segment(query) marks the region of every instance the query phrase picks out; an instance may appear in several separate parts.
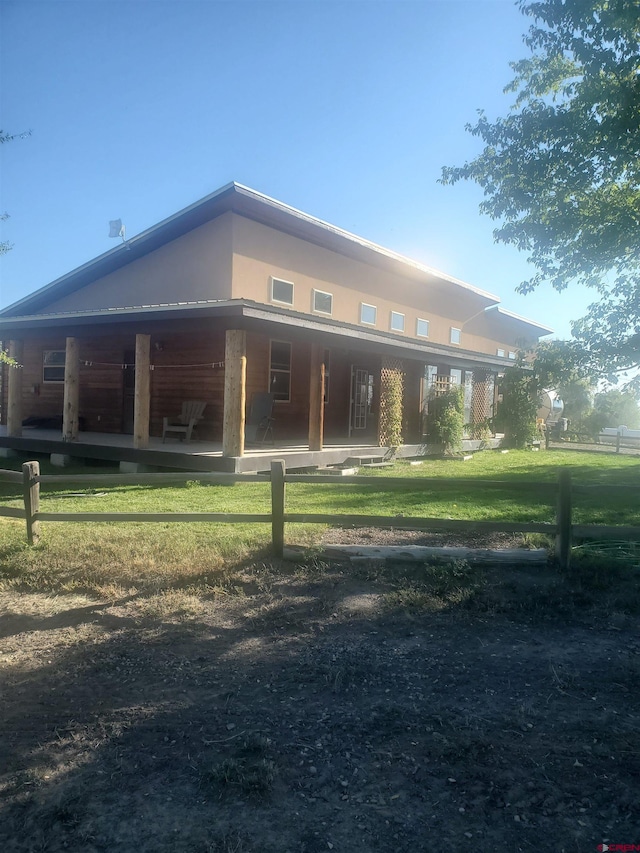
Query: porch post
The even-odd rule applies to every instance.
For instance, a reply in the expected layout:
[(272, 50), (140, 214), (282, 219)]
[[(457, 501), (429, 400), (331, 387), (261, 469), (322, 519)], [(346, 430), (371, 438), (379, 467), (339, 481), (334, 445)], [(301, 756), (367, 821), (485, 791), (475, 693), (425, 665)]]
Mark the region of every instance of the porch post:
[(22, 384), (23, 371), (22, 364), (24, 347), (22, 340), (10, 340), (9, 345), (9, 356), (17, 362), (17, 366), (9, 366), (7, 371), (8, 381), (7, 435), (17, 437), (22, 435)]
[(325, 366), (323, 356), (323, 348), (318, 344), (312, 344), (311, 351), (310, 384), (309, 415), (309, 449), (315, 451), (323, 449), (324, 422), (324, 394)]
[(139, 449), (147, 448), (149, 443), (150, 401), (150, 335), (136, 334), (135, 366), (134, 407), (134, 448)]
[(239, 330), (226, 330), (223, 426), (223, 457), (238, 457), (244, 455), (245, 410), (246, 394), (246, 332)]
[(74, 441), (78, 438), (79, 416), (79, 350), (77, 338), (67, 336), (66, 342), (64, 382), (63, 423), (62, 427), (63, 435), (63, 441)]

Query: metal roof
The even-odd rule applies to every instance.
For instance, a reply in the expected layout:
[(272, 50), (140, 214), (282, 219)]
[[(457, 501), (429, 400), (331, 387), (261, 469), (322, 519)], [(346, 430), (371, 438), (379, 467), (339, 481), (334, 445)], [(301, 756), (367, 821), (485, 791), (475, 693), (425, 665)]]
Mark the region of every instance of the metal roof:
[(486, 306), (500, 302), (499, 297), (416, 261), (401, 255), (235, 182), (231, 182), (207, 196), (114, 248), (17, 301), (0, 311), (0, 317), (35, 313), (53, 301), (69, 295), (96, 280), (110, 274), (225, 213), (230, 211), (349, 257), (390, 270), (418, 281), (445, 282), (457, 290), (474, 296)]

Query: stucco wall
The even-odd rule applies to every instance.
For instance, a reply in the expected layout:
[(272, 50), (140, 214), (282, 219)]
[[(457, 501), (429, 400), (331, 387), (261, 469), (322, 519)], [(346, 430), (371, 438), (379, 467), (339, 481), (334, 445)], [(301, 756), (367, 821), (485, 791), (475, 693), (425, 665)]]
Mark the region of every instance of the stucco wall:
[[(390, 327), (391, 311), (405, 314), (405, 332), (397, 334), (399, 338), (450, 345), (450, 327), (461, 328), (460, 348), (496, 355), (497, 349), (513, 350), (516, 343), (511, 334), (505, 330), (505, 340), (499, 340), (471, 333), (463, 328), (464, 323), (488, 305), (489, 301), (457, 285), (442, 281), (416, 280), (357, 261), (234, 214), (233, 219), (233, 269), (232, 296), (269, 304), (271, 300), (271, 276), (294, 283), (294, 299), (293, 310), (313, 314), (312, 302), (314, 289), (331, 293), (334, 297), (331, 319), (357, 325), (362, 325), (363, 329), (392, 332)], [(360, 323), (362, 303), (375, 305), (377, 313), (375, 326)], [(429, 320), (429, 338), (417, 336), (416, 326), (418, 318)]]
[(166, 245), (144, 257), (74, 293), (47, 306), (46, 312), (82, 310), (229, 298), (231, 294), (231, 214), (227, 213)]

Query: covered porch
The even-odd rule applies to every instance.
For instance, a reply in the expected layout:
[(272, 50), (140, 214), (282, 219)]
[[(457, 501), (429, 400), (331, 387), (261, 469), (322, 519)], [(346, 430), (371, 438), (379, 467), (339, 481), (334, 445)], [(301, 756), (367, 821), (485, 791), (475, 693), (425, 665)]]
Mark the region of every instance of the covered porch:
[[(7, 321), (11, 332), (8, 349), (17, 366), (3, 368), (1, 447), (20, 449), (46, 445), (45, 451), (69, 457), (114, 458), (154, 466), (160, 453), (169, 467), (191, 467), (194, 462), (209, 470), (257, 470), (255, 459), (282, 457), (283, 452), (296, 455), (295, 468), (318, 464), (312, 454), (325, 453), (319, 464), (340, 464), (358, 447), (370, 451), (401, 444), (406, 455), (420, 455), (427, 439), (422, 425), (425, 405), (435, 386), (463, 382), (471, 421), (486, 419), (492, 412), (496, 376), (504, 361), (451, 347), (396, 339), (392, 335), (282, 311), (236, 302), (216, 305), (115, 310), (71, 319), (57, 315)], [(272, 394), (275, 446), (251, 447), (245, 440), (245, 424), (254, 395)], [(163, 418), (178, 415), (182, 402), (198, 399), (207, 405), (191, 442), (161, 444)], [(388, 401), (399, 396), (401, 412), (396, 414), (394, 438)]]

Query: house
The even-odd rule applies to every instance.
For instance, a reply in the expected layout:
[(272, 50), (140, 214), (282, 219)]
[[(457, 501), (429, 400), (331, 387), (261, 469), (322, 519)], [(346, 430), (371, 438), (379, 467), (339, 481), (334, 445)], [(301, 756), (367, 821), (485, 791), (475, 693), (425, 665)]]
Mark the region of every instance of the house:
[(161, 436), (163, 417), (178, 413), (184, 400), (197, 399), (208, 403), (197, 433), (198, 439), (221, 443), (224, 457), (243, 457), (245, 413), (255, 392), (273, 393), (276, 441), (305, 443), (317, 451), (328, 441), (386, 446), (385, 410), (390, 382), (400, 383), (403, 396), (403, 442), (424, 444), (423, 414), (430, 392), (457, 382), (464, 386), (465, 420), (474, 425), (493, 414), (497, 379), (522, 345), (530, 345), (552, 330), (504, 310), (495, 296), (379, 246), (236, 183), (231, 183), (155, 226), (0, 311), (0, 336), (21, 367), (4, 369), (2, 409), (5, 442), (21, 435), (24, 423), (57, 425), (67, 443), (99, 434), (131, 434), (134, 448), (145, 449), (151, 436)]

